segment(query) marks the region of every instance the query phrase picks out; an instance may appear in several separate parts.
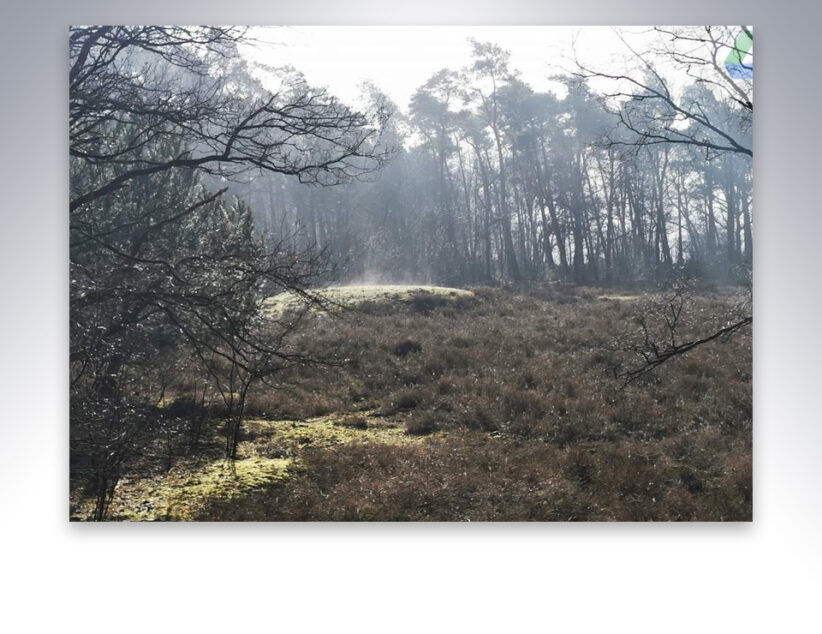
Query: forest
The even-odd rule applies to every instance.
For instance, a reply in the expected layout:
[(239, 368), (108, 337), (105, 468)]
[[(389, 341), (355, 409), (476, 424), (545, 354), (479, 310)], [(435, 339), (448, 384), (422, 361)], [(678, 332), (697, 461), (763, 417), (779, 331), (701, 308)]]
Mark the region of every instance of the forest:
[(469, 39), (470, 63), (435, 70), (404, 105), (369, 80), (354, 104), (311, 82), (296, 67), (265, 64), (243, 53), (253, 34), (240, 27), (84, 26), (69, 31), (70, 431), (70, 517), (74, 520), (505, 520), (750, 520), (752, 515), (751, 282), (753, 255), (753, 102), (749, 27), (656, 27), (641, 52), (624, 41), (631, 63), (601, 68), (575, 57), (566, 71), (550, 71), (550, 90), (533, 88), (512, 63), (510, 51), (496, 43)]

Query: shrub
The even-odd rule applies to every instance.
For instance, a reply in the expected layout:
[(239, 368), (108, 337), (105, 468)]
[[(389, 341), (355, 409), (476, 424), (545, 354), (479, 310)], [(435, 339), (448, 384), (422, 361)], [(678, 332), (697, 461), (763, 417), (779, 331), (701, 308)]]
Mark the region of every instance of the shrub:
[(408, 434), (417, 435), (424, 435), (432, 433), (438, 430), (439, 426), (433, 413), (422, 413), (424, 414), (411, 416), (405, 423), (405, 429)]
[(399, 357), (404, 357), (411, 353), (416, 353), (422, 351), (422, 346), (417, 342), (409, 339), (405, 339), (394, 346), (393, 353)]
[(442, 307), (448, 304), (448, 299), (442, 296), (425, 292), (420, 292), (413, 295), (411, 300), (411, 304), (414, 310), (428, 315), (434, 308)]
[(367, 421), (364, 417), (358, 416), (346, 416), (338, 420), (334, 421), (333, 425), (344, 427), (358, 429), (367, 429), (368, 425)]
[(427, 395), (427, 392), (417, 387), (408, 387), (395, 394), (392, 403), (396, 410), (409, 410), (414, 409), (419, 406), (423, 402)]

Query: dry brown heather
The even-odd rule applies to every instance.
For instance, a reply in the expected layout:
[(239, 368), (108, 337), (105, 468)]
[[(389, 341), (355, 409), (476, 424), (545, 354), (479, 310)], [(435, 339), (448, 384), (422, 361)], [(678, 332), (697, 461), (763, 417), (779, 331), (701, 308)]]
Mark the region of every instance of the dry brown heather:
[[(645, 298), (588, 289), (551, 289), (524, 295), (508, 291), (481, 289), (472, 297), (447, 297), (425, 294), (400, 302), (377, 301), (360, 303), (360, 311), (341, 318), (316, 315), (301, 345), (321, 355), (333, 351), (349, 361), (342, 367), (303, 367), (286, 377), (292, 388), (255, 394), (250, 407), (251, 418), (276, 420), (326, 417), (310, 423), (344, 430), (345, 442), (329, 441), (325, 434), (284, 435), (278, 425), (251, 422), (242, 454), (290, 459), (286, 475), (238, 493), (207, 501), (195, 516), (200, 519), (231, 520), (751, 520), (752, 510), (751, 439), (751, 330), (706, 345), (672, 361), (649, 376), (622, 389), (611, 368), (623, 356), (613, 350), (614, 338), (637, 330), (633, 317)], [(726, 292), (701, 293), (688, 311), (688, 330), (697, 334), (721, 323), (735, 299)]]

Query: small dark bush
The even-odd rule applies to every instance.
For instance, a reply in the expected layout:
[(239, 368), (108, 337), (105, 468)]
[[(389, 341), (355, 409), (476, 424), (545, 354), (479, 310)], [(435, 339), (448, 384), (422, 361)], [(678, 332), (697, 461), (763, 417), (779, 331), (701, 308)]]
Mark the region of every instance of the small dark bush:
[(406, 388), (394, 396), (393, 403), (394, 407), (398, 410), (410, 410), (419, 406), (424, 400), (425, 394), (422, 390), (415, 388)]
[(413, 295), (411, 302), (413, 309), (418, 312), (426, 314), (430, 313), (433, 309), (444, 306), (448, 304), (448, 299), (445, 297), (428, 293), (418, 293)]
[(395, 346), (393, 351), (396, 356), (400, 357), (404, 357), (411, 353), (416, 353), (422, 351), (422, 346), (418, 342), (408, 339), (406, 339), (396, 345)]
[(465, 349), (474, 346), (476, 342), (472, 339), (466, 337), (460, 336), (456, 336), (451, 339), (451, 344), (455, 347)]
[(438, 430), (439, 426), (434, 415), (430, 413), (426, 413), (418, 416), (413, 416), (406, 421), (405, 428), (407, 433), (413, 435), (426, 435)]
[(702, 492), (703, 488), (703, 481), (695, 471), (686, 467), (682, 472), (680, 478), (682, 483), (689, 493), (696, 495)]
[(164, 413), (168, 416), (186, 419), (192, 419), (206, 415), (206, 408), (190, 397), (182, 397), (176, 399), (164, 408)]
[(469, 409), (461, 422), (469, 429), (487, 432), (495, 431), (499, 429), (498, 425), (495, 421), (493, 415), (487, 409), (480, 407)]
[(360, 416), (347, 416), (333, 422), (334, 425), (350, 428), (359, 429), (367, 429), (368, 425), (366, 419)]

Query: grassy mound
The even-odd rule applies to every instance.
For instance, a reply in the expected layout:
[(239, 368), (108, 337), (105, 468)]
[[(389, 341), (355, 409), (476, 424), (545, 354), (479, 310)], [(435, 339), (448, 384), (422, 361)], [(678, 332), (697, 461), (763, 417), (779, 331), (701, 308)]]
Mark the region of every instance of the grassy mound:
[[(441, 305), (464, 298), (469, 298), (475, 296), (472, 291), (464, 289), (436, 286), (420, 285), (349, 285), (347, 286), (333, 286), (321, 290), (316, 293), (331, 303), (348, 307), (356, 307), (364, 304), (377, 303), (420, 303), (429, 302)], [(303, 303), (294, 293), (282, 293), (268, 299), (268, 309), (274, 313), (279, 313), (291, 308), (297, 308)]]

